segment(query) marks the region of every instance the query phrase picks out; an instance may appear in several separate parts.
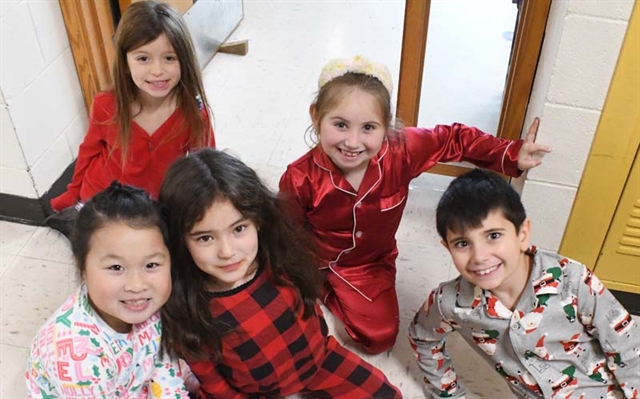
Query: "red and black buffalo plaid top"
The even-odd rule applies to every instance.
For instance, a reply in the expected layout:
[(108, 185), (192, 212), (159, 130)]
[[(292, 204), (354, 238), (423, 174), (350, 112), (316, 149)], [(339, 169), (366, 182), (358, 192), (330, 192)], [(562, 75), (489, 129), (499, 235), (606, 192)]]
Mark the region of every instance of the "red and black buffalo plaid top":
[(200, 396), (220, 399), (243, 398), (280, 397), (296, 393), (304, 393), (321, 398), (363, 399), (368, 398), (401, 398), (399, 391), (391, 385), (380, 371), (340, 345), (333, 337), (328, 336), (328, 330), (320, 309), (316, 304), (316, 314), (304, 320), (295, 309), (297, 293), (293, 288), (274, 285), (261, 268), (252, 280), (241, 286), (229, 291), (210, 294), (210, 306), (213, 316), (231, 327), (231, 331), (222, 337), (222, 361), (216, 364), (209, 361), (189, 362), (192, 370), (201, 382)]

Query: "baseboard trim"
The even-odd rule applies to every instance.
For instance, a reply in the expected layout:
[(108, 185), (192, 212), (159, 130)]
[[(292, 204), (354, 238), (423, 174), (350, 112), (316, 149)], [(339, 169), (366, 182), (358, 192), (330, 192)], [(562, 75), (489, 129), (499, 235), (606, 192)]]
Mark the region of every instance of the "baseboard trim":
[(628, 312), (634, 315), (640, 316), (640, 294), (631, 293), (622, 291), (614, 290), (610, 290), (611, 292), (622, 305), (626, 308)]
[(40, 199), (29, 198), (12, 195), (10, 194), (0, 193), (0, 220), (4, 220), (16, 223), (35, 225), (43, 225), (46, 215)]
[(63, 173), (43, 196), (39, 198), (28, 198), (4, 193), (0, 193), (0, 220), (3, 220), (17, 223), (41, 226), (44, 225), (44, 221), (53, 211), (50, 206), (50, 200), (63, 193), (71, 180), (75, 166), (75, 161), (67, 167)]

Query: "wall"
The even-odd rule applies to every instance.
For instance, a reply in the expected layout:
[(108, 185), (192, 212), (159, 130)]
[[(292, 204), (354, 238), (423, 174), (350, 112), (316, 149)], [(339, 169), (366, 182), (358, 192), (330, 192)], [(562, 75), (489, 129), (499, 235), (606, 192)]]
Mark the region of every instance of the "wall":
[(528, 174), (522, 197), (529, 216), (532, 220), (532, 237), (535, 244), (542, 248), (557, 250), (560, 245), (572, 207), (609, 87), (634, 3), (634, 0), (582, 0), (562, 1), (554, 0), (552, 4), (545, 34), (545, 38), (525, 125), (529, 125), (534, 116), (541, 116), (541, 121), (537, 141), (551, 146), (554, 151), (543, 159), (544, 167), (534, 169)]
[(40, 198), (73, 160), (87, 127), (87, 116), (58, 0), (36, 0), (4, 1), (0, 3), (0, 90), (2, 94), (1, 120), (0, 193), (30, 198)]

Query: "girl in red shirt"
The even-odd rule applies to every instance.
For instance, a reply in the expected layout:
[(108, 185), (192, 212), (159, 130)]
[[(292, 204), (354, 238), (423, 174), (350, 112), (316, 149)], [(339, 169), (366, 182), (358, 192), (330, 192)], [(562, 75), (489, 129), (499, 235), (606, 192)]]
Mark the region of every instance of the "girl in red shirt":
[(514, 177), (541, 163), (534, 155), (539, 152), (549, 152), (549, 148), (533, 143), (539, 122), (537, 118), (531, 126), (525, 140), (512, 141), (499, 139), (474, 128), (457, 123), (450, 126), (439, 125), (432, 129), (391, 127), (392, 118), (390, 101), (392, 89), (391, 78), (386, 66), (357, 57), (347, 60), (334, 60), (324, 67), (318, 83), (319, 91), (309, 110), (318, 144), (306, 154), (289, 165), (280, 182), (280, 191), (290, 200), (294, 215), (301, 218), (314, 237), (321, 256), (320, 269), (324, 271), (327, 282), (322, 297), (323, 302), (344, 324), (349, 335), (372, 354), (389, 350), (394, 344), (399, 328), (399, 310), (395, 287), (397, 247), (395, 237), (407, 199), (410, 181), (439, 162), (453, 162), (468, 161), (480, 167), (492, 169)]
[(47, 224), (66, 234), (81, 204), (105, 188), (114, 180), (144, 189), (155, 199), (169, 165), (192, 149), (214, 145), (214, 136), (209, 117), (209, 108), (191, 38), (182, 16), (169, 5), (149, 1), (132, 3), (122, 16), (115, 37), (115, 56), (112, 73), (113, 90), (96, 94), (90, 112), (89, 129), (79, 149), (72, 180), (63, 194), (51, 200), (51, 206), (56, 213), (47, 219)]
[(361, 399), (396, 399), (402, 396), (379, 370), (346, 349), (330, 336), (317, 300), (321, 285), (311, 241), (285, 213), (281, 199), (269, 190), (252, 169), (228, 154), (205, 148), (179, 160), (170, 167), (160, 192), (160, 199), (169, 227), (173, 290), (162, 310), (163, 334), (161, 344), (171, 353), (183, 356), (200, 382), (200, 397), (224, 399), (276, 398), (299, 393), (310, 398)]

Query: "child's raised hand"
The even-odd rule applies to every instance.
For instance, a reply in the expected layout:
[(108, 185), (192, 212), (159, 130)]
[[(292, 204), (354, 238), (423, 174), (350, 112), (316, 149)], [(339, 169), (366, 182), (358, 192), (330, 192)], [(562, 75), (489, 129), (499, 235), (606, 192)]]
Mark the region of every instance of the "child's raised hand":
[(534, 143), (537, 134), (539, 123), (539, 118), (536, 117), (530, 127), (525, 137), (524, 142), (518, 154), (518, 169), (524, 171), (528, 170), (541, 164), (542, 153), (547, 153), (552, 152), (550, 148), (546, 146)]

